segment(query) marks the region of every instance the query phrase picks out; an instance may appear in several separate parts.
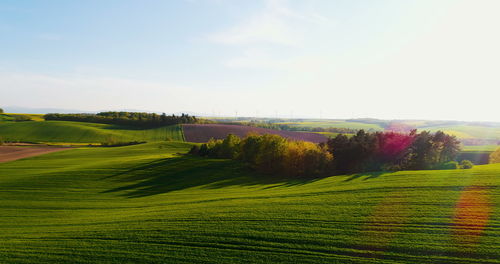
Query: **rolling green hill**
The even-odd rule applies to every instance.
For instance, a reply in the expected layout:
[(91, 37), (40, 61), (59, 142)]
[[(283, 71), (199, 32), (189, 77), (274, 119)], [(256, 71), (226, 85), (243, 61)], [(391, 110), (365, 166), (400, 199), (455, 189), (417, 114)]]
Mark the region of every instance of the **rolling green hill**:
[(500, 263), (500, 164), (480, 166), (470, 170), (428, 171), (411, 171), (338, 176), (317, 180), (287, 181), (254, 174), (235, 161), (207, 159), (174, 154), (187, 151), (191, 145), (183, 142), (164, 142), (112, 148), (80, 148), (0, 164), (0, 263), (282, 263)]
[(111, 139), (122, 142), (137, 141), (163, 141), (167, 139), (181, 141), (183, 140), (182, 130), (180, 126), (176, 125), (150, 129), (141, 129), (131, 128), (113, 125), (90, 123), (62, 121), (46, 121), (42, 122), (0, 122), (0, 137), (7, 141), (44, 142), (60, 142), (83, 143), (99, 143)]

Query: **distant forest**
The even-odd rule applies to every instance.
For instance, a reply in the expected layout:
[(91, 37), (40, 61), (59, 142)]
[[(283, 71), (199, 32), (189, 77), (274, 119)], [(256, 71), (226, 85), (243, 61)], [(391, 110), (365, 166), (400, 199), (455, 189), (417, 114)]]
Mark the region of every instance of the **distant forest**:
[(146, 128), (158, 127), (177, 124), (186, 124), (197, 123), (198, 119), (194, 116), (191, 116), (187, 114), (183, 114), (179, 116), (173, 115), (167, 115), (164, 113), (160, 115), (153, 113), (131, 112), (101, 112), (96, 114), (67, 114), (51, 113), (44, 116), (45, 120), (66, 121), (88, 122), (119, 125)]

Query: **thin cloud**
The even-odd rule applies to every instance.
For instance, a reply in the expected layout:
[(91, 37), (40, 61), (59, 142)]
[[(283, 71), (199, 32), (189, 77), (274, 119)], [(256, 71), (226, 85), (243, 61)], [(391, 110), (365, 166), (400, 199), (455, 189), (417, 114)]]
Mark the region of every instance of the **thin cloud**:
[(232, 45), (271, 44), (289, 46), (300, 46), (304, 40), (306, 31), (307, 24), (331, 24), (331, 20), (317, 13), (303, 14), (294, 10), (289, 6), (287, 1), (279, 0), (267, 0), (264, 8), (257, 13), (233, 27), (212, 34), (208, 36), (208, 40), (217, 43)]

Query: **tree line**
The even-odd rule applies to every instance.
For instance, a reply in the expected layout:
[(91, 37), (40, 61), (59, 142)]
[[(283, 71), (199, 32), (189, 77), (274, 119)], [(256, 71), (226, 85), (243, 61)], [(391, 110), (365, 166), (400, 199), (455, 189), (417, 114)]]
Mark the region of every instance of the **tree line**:
[(461, 150), (460, 143), (455, 136), (448, 135), (440, 131), (433, 133), (426, 131), (418, 133), (415, 129), (409, 133), (387, 132), (382, 132), (368, 133), (361, 129), (357, 134), (349, 138), (342, 134), (330, 139), (324, 144), (330, 153), (335, 157), (334, 162), (334, 166), (337, 173), (351, 173), (367, 171), (374, 171), (387, 170), (391, 171), (404, 170), (443, 169), (449, 168), (452, 169), (457, 167), (454, 161)]
[(234, 135), (230, 134), (223, 140), (211, 140), (207, 143), (200, 146), (194, 146), (189, 153), (214, 158), (239, 159), (248, 164), (251, 168), (263, 173), (278, 175), (283, 175), (296, 178), (301, 177), (324, 175), (329, 172), (332, 164), (333, 156), (328, 152), (326, 148), (310, 142), (300, 141), (292, 141), (277, 135), (267, 134), (263, 135), (251, 134), (242, 139)]
[[(301, 141), (292, 141), (277, 135), (263, 135), (251, 134), (242, 139), (234, 135), (229, 135), (223, 140), (211, 140), (207, 143), (192, 148), (190, 153), (211, 158), (218, 158), (235, 159), (243, 161), (259, 172), (285, 176), (291, 178), (317, 177), (329, 175), (375, 171), (384, 171), (434, 169), (457, 169), (461, 166), (454, 161), (460, 150), (460, 142), (453, 136), (440, 132), (432, 133), (425, 131), (419, 133), (415, 130), (410, 133), (382, 132), (367, 132), (360, 130), (352, 138), (341, 134), (321, 144)], [(462, 168), (468, 168), (472, 166), (466, 162), (462, 164)]]
[(194, 116), (189, 115), (184, 113), (180, 116), (163, 114), (159, 115), (155, 113), (131, 112), (101, 112), (96, 114), (90, 114), (86, 113), (80, 114), (69, 114), (51, 113), (44, 116), (45, 120), (68, 121), (87, 122), (109, 124), (147, 128), (164, 126), (178, 124), (198, 123), (198, 119)]

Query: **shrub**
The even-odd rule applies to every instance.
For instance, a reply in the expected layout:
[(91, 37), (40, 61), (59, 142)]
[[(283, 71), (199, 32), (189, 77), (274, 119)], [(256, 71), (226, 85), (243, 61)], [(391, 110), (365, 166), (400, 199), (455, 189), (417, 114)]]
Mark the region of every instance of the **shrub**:
[(146, 143), (145, 141), (137, 141), (123, 142), (117, 141), (114, 137), (110, 136), (105, 141), (101, 143), (101, 146), (106, 147), (114, 147), (125, 146), (141, 144)]
[(14, 121), (19, 122), (27, 121), (31, 121), (32, 120), (29, 116), (21, 115), (15, 115), (14, 117)]
[(469, 169), (473, 168), (474, 164), (469, 160), (462, 160), (460, 163), (460, 168), (463, 169)]
[(194, 145), (190, 150), (188, 153), (194, 155), (199, 155), (200, 151), (200, 147), (198, 145)]
[(460, 167), (457, 161), (451, 161), (449, 162), (438, 164), (435, 168), (435, 169), (442, 170), (446, 170), (459, 169)]

